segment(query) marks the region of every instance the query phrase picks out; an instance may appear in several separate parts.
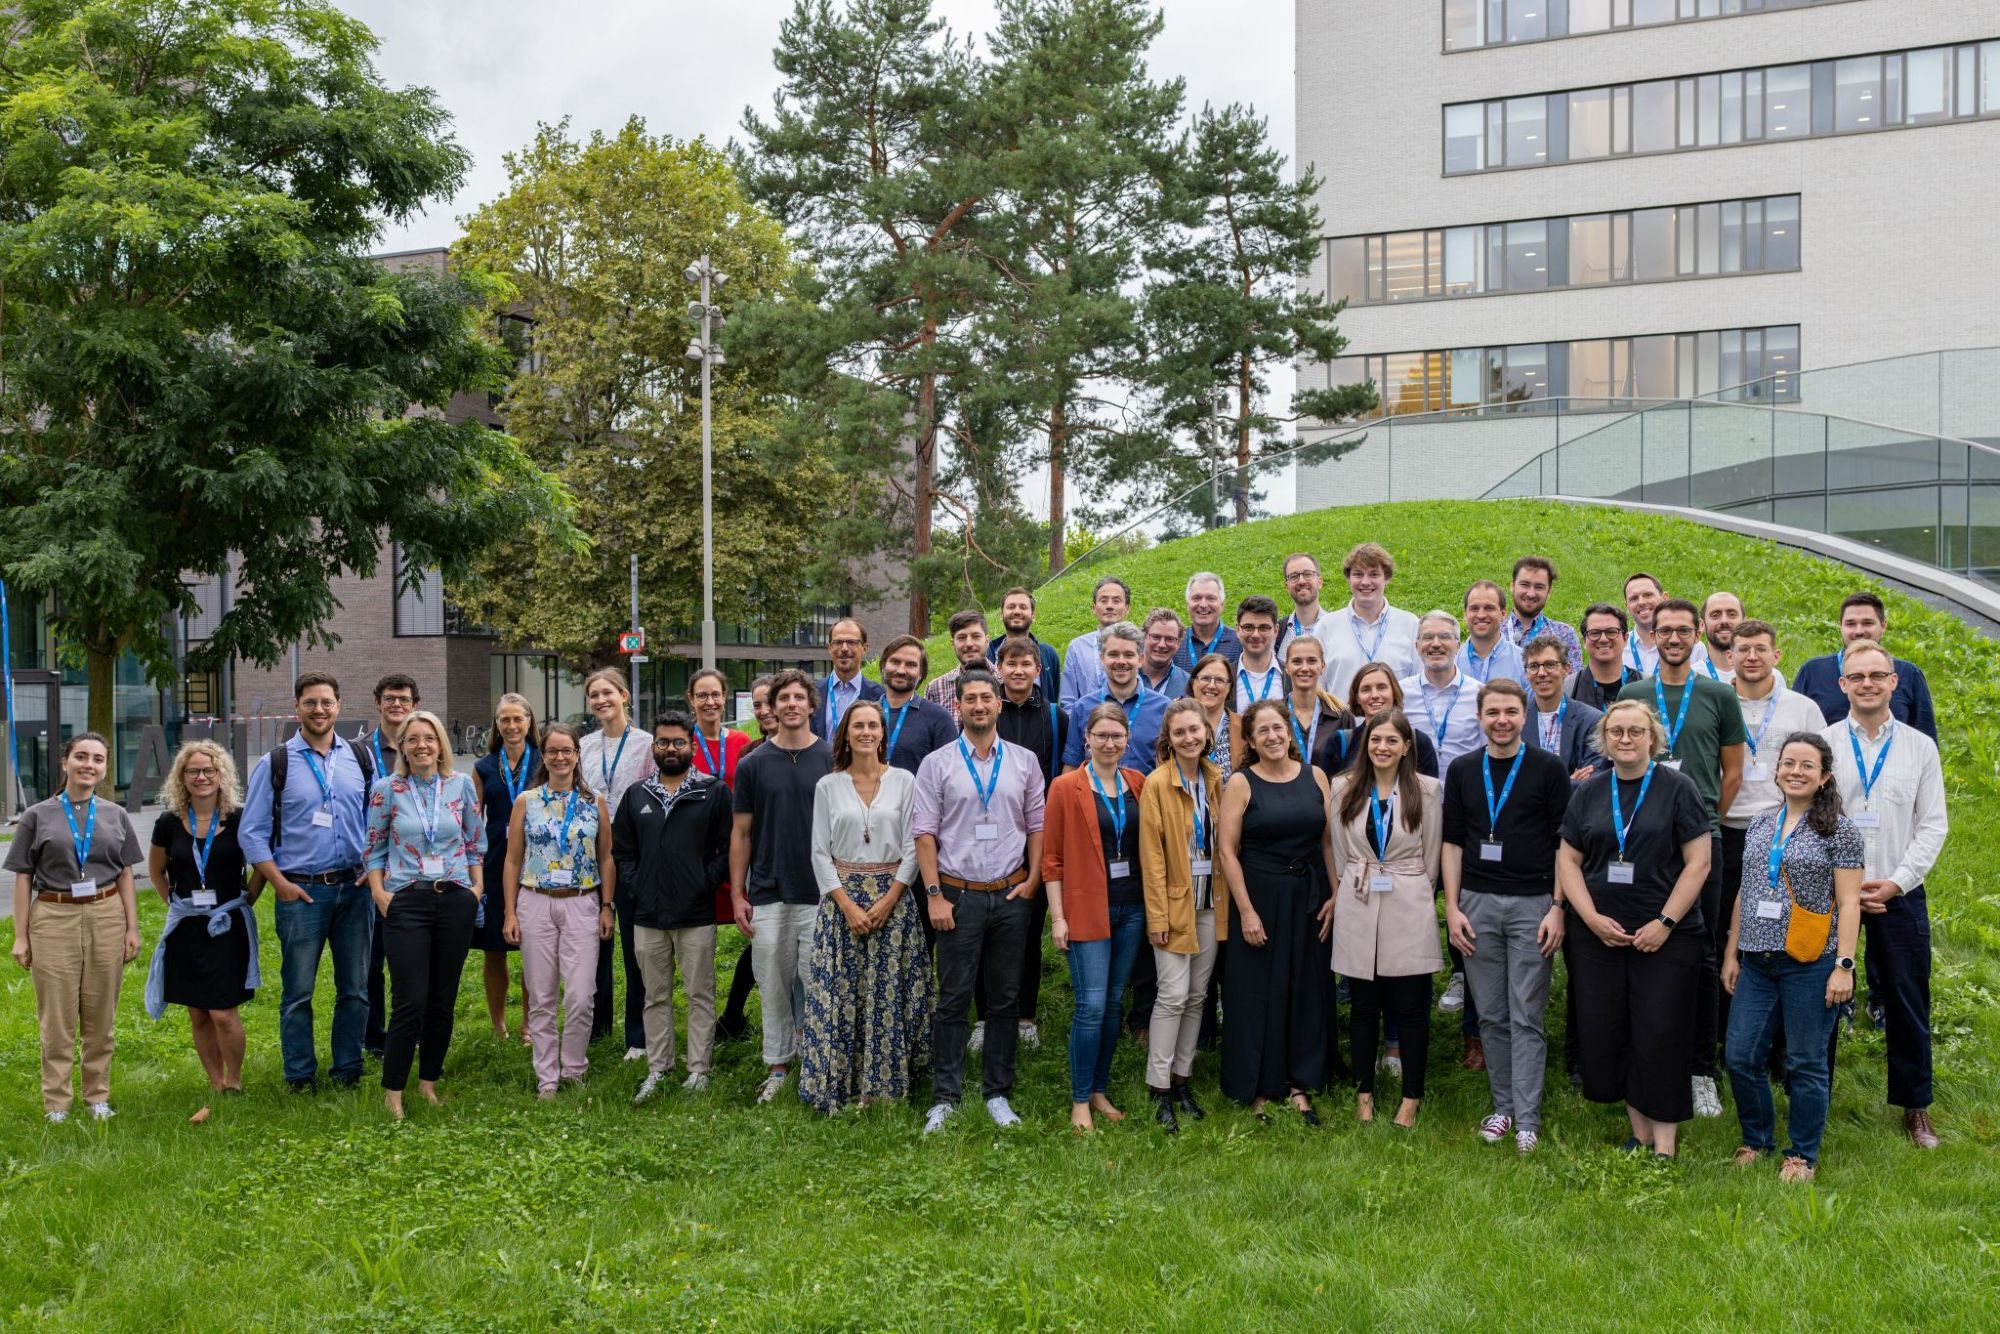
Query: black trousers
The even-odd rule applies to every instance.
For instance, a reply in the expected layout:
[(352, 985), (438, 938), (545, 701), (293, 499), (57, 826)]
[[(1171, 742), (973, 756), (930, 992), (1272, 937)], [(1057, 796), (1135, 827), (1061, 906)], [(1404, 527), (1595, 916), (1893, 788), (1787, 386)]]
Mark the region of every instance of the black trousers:
[(1134, 1033), (1149, 1029), (1158, 994), (1157, 970), (1149, 936), (1146, 945), (1135, 959), (1128, 983), (1130, 1006), (1123, 1026)]
[(378, 912), (372, 924), (370, 954), (368, 970), (368, 1010), (363, 1039), (363, 1048), (379, 1056), (384, 1050), (388, 1015), (385, 980), (386, 962), (384, 923)]
[[(625, 996), (623, 1034), (625, 1047), (643, 1049), (646, 1045), (644, 1025), (645, 989), (635, 950), (634, 925), (629, 897), (621, 893), (615, 896), (618, 929), (624, 966)], [(613, 951), (604, 947), (599, 951), (592, 1039), (596, 1040), (612, 1033), (614, 1020)]]
[(741, 1029), (747, 1026), (746, 1009), (749, 997), (756, 985), (751, 950), (746, 943), (736, 962), (724, 1010), (718, 1018), (718, 1025), (725, 1029)]
[(955, 1105), (961, 1098), (971, 1005), (982, 967), (986, 975), (986, 1030), (982, 1052), (983, 1097), (1003, 1096), (1011, 1091), (1015, 1074), (1021, 965), (1033, 899), (1009, 898), (1004, 891), (971, 891), (945, 887), (943, 894), (954, 910), (954, 930), (937, 932), (938, 1005), (934, 1071), (934, 1101)]
[[(1695, 1000), (1694, 1027), (1691, 1037), (1691, 1074), (1716, 1078), (1723, 1072), (1720, 1063), (1720, 1040), (1726, 1029), (1720, 1025), (1723, 1013), (1720, 974), (1721, 950), (1727, 938), (1728, 924), (1724, 911), (1725, 850), (1721, 836), (1712, 834), (1709, 872), (1698, 897), (1703, 920), (1700, 935), (1702, 946), (1701, 969)], [(1739, 880), (1741, 856), (1738, 850)]]
[(1221, 1085), (1224, 1095), (1246, 1104), (1324, 1087), (1327, 1079), (1327, 1025), (1335, 1021), (1324, 1008), (1333, 991), (1324, 984), (1330, 968), (1327, 947), (1318, 940), (1316, 916), (1327, 892), (1319, 876), (1253, 867), (1246, 870), (1246, 889), (1266, 932), (1266, 944), (1253, 947), (1243, 940), (1235, 920), (1223, 948), (1228, 964), (1227, 1005), (1221, 1048)]
[[(1045, 896), (1039, 891), (1032, 899), (1027, 900), (1028, 914), (1022, 948), (1016, 1004), (1017, 1021), (1037, 1022), (1038, 1001), (1043, 979), (1043, 949), (1048, 908)], [(982, 1023), (988, 1019), (991, 1004), (986, 967), (982, 961), (975, 990), (975, 1014)], [(924, 923), (932, 953), (935, 959), (937, 934), (924, 913)], [(1142, 952), (1150, 969), (1150, 950)]]
[(1598, 1102), (1624, 1102), (1651, 1119), (1679, 1123), (1693, 1115), (1690, 1079), (1691, 1039), (1705, 943), (1699, 931), (1674, 931), (1659, 951), (1644, 954), (1631, 946), (1611, 947), (1599, 941), (1572, 908), (1567, 914), (1567, 930), (1574, 942), (1570, 955), (1570, 986), (1575, 997), (1580, 1070), (1585, 1097)]
[[(1871, 961), (1880, 975), (1872, 994), (1884, 1006), (1887, 1070), (1886, 1091), (1889, 1104), (1907, 1109), (1927, 1108), (1933, 1101), (1933, 1083), (1930, 979), (1932, 961), (1931, 932), (1925, 888), (1920, 886), (1891, 900), (1883, 914), (1862, 914), (1862, 925)], [(1840, 1025), (1836, 1023), (1829, 1044), (1829, 1081), (1837, 1049)]]
[(1401, 1037), (1402, 1097), (1421, 1100), (1425, 1091), (1429, 1036), (1429, 1012), (1432, 996), (1431, 974), (1374, 978), (1370, 980), (1347, 977), (1350, 1001), (1350, 1042), (1357, 1092), (1373, 1094), (1380, 1046), (1381, 1018), (1386, 1011), (1394, 1017)]
[(417, 1059), (419, 1080), (432, 1081), (440, 1077), (453, 1030), (454, 1010), (465, 960), (469, 953), (477, 904), (470, 890), (454, 883), (439, 891), (421, 880), (397, 890), (380, 925), (391, 985), (391, 1010), (386, 1030), (381, 1079), (385, 1091), (403, 1091), (413, 1059)]

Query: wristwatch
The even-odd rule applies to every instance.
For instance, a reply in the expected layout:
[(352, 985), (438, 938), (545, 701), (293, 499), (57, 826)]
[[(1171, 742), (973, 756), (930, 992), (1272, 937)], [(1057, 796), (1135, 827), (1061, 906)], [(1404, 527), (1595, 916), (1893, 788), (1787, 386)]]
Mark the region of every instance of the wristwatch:
[(1657, 920), (1670, 930), (1676, 929), (1677, 924), (1676, 919), (1663, 913), (1658, 916)]
[(934, 883), (925, 886), (925, 892), (928, 897), (939, 897), (942, 893), (942, 885)]
[(1835, 962), (1837, 968), (1850, 972), (1854, 971), (1856, 967), (1856, 960), (1851, 956), (1838, 956)]

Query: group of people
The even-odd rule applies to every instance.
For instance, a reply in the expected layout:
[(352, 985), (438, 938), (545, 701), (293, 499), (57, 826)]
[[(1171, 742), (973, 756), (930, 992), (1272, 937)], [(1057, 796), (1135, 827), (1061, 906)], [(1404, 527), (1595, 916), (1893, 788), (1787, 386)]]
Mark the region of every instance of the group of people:
[[(1205, 1114), (1190, 1085), (1198, 1047), (1219, 1039), (1221, 1091), (1265, 1119), (1284, 1106), (1316, 1125), (1315, 1095), (1351, 1078), (1358, 1120), (1375, 1120), (1378, 1075), (1396, 1080), (1395, 1126), (1414, 1126), (1425, 1093), (1434, 978), (1450, 970), (1439, 1008), (1462, 1011), (1463, 1065), (1486, 1071), (1493, 1106), (1476, 1133), (1531, 1153), (1539, 1143), (1552, 966), (1568, 971), (1564, 1063), (1587, 1098), (1626, 1107), (1632, 1150), (1673, 1157), (1683, 1121), (1721, 1114), (1718, 1079), (1731, 1086), (1748, 1164), (1777, 1150), (1772, 1078), (1789, 1093), (1785, 1180), (1816, 1172), (1839, 1031), (1865, 934), (1869, 1011), (1887, 1036), (1888, 1092), (1914, 1145), (1933, 1148), (1927, 877), (1948, 834), (1934, 718), (1923, 673), (1884, 650), (1884, 604), (1863, 591), (1840, 607), (1841, 649), (1782, 675), (1777, 631), (1725, 590), (1691, 603), (1640, 572), (1570, 625), (1550, 615), (1554, 563), (1523, 556), (1506, 583), (1475, 581), (1456, 612), (1391, 606), (1392, 556), (1365, 542), (1343, 560), (1349, 604), (1325, 608), (1318, 559), (1296, 552), (1280, 563), (1286, 599), (1244, 596), (1225, 625), (1223, 580), (1205, 571), (1188, 578), (1184, 606), (1134, 618), (1122, 579), (1096, 582), (1096, 628), (1057, 651), (1036, 637), (1033, 593), (1007, 593), (997, 640), (978, 610), (950, 618), (954, 667), (932, 679), (924, 642), (904, 635), (883, 646), (869, 680), (867, 632), (852, 619), (832, 627), (827, 678), (783, 670), (753, 685), (760, 737), (724, 726), (727, 679), (708, 670), (640, 737), (617, 671), (585, 681), (594, 730), (538, 722), (525, 698), (504, 695), (474, 773), (456, 772), (445, 730), (404, 676), (377, 685), (378, 727), (352, 742), (338, 736), (339, 685), (321, 672), (297, 679), (298, 734), (255, 764), (245, 792), (223, 747), (193, 740), (174, 758), (146, 869), (169, 911), (148, 978), (148, 1010), (184, 1004), (212, 1090), (240, 1091), (244, 1044), (237, 1009), (258, 986), (255, 898), (271, 888), (283, 962), (280, 1034), (288, 1083), (317, 1085), (312, 997), (322, 951), (334, 955), (330, 1079), (353, 1084), (378, 1043), (386, 1107), (397, 1117), (413, 1062), (420, 1095), (435, 1102), (465, 957), (480, 947), (492, 1026), (505, 1034), (509, 950), (521, 952), (525, 1040), (541, 1098), (585, 1077), (591, 1040), (615, 1024), (613, 962), (623, 956), (625, 1054), (647, 1065), (634, 1102), (652, 1102), (680, 1066), (688, 1091), (707, 1087), (718, 1033), (740, 1032), (748, 989), (761, 990), (763, 1102), (787, 1088), (826, 1114), (929, 1092), (928, 1134), (957, 1116), (973, 1054), (986, 1113), (1010, 1127), (1017, 1048), (1036, 1041), (1044, 940), (1065, 957), (1074, 999), (1067, 1042), (1073, 1127), (1122, 1118), (1112, 1075), (1130, 989), (1153, 1119), (1168, 1133)], [(67, 1117), (79, 1034), (84, 1103), (105, 1118), (118, 974), (139, 949), (130, 821), (94, 796), (109, 755), (88, 732), (65, 744), (65, 790), (26, 812), (5, 864), (16, 873), (16, 959), (35, 974), (48, 1117)], [(724, 1013), (717, 1015), (717, 931), (729, 924), (748, 939)], [(386, 969), (391, 1005), (370, 1029), (370, 979)], [(675, 976), (686, 996), (684, 1058), (676, 1041)]]

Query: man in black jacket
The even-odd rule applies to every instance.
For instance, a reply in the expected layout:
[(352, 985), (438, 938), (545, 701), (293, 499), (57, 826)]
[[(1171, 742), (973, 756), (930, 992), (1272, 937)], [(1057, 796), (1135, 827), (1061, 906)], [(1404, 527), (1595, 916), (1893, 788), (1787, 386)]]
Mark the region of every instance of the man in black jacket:
[(618, 873), (617, 894), (629, 897), (635, 929), (634, 948), (647, 989), (643, 1016), (648, 1072), (634, 1098), (635, 1106), (652, 1100), (675, 1063), (673, 989), (675, 966), (680, 968), (688, 997), (688, 1077), (682, 1086), (694, 1092), (706, 1089), (712, 1060), (715, 1024), (716, 893), (728, 882), (732, 807), (730, 791), (720, 779), (692, 770), (693, 719), (681, 711), (668, 711), (655, 718), (652, 729), (656, 774), (627, 790), (613, 821), (613, 854)]

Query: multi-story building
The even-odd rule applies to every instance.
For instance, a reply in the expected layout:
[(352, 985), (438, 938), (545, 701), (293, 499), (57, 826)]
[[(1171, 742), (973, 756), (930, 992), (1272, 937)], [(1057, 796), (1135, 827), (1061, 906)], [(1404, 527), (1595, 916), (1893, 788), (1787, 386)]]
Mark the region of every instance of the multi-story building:
[[(1306, 384), (1374, 379), (1386, 418), (1459, 411), (1479, 422), (1402, 436), (1393, 470), (1383, 429), (1342, 461), (1299, 469), (1299, 507), (1368, 498), (1479, 494), (1552, 442), (1590, 428), (1583, 420), (1551, 432), (1546, 416), (1621, 411), (1651, 401), (1708, 396), (1738, 402), (1798, 403), (1801, 371), (1929, 351), (2000, 344), (2000, 274), (1994, 166), (2000, 163), (2000, 6), (1988, 0), (1298, 0), (1297, 161), (1320, 172), (1325, 244), (1307, 282), (1349, 304), (1338, 323), (1351, 344), (1341, 362), (1301, 366)], [(1318, 423), (1300, 441), (1330, 434)]]

